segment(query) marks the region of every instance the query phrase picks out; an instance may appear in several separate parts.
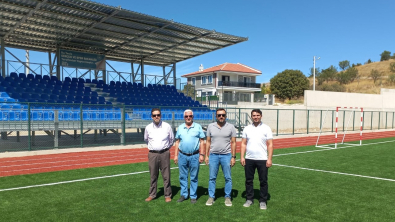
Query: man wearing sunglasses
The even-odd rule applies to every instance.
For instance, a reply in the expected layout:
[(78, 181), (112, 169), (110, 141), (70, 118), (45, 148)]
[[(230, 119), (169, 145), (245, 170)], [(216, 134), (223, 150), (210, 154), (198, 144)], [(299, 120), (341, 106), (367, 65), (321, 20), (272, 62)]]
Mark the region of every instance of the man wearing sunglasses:
[(236, 143), (236, 132), (235, 127), (231, 124), (226, 122), (226, 112), (224, 108), (220, 108), (216, 110), (216, 116), (217, 122), (209, 124), (207, 129), (206, 150), (206, 154), (205, 163), (209, 165), (209, 184), (208, 188), (209, 198), (206, 203), (207, 206), (211, 206), (214, 202), (215, 198), (216, 181), (219, 168), (220, 164), (221, 166), (225, 180), (225, 206), (232, 206), (231, 195), (232, 188), (231, 167), (233, 167), (235, 163)]
[(149, 197), (144, 200), (148, 202), (152, 200), (156, 197), (157, 191), (157, 182), (160, 169), (163, 178), (165, 201), (170, 203), (172, 194), (170, 179), (170, 152), (169, 150), (173, 144), (174, 139), (174, 135), (171, 126), (167, 123), (161, 121), (161, 111), (157, 108), (153, 108), (151, 111), (153, 122), (146, 126), (144, 134), (144, 139), (148, 145), (149, 152), (148, 156), (149, 164), (150, 178), (150, 182)]
[(253, 109), (251, 112), (253, 123), (245, 127), (242, 134), (241, 153), (240, 163), (245, 169), (245, 174), (246, 182), (245, 180), (246, 192), (246, 201), (243, 207), (249, 207), (253, 204), (254, 194), (253, 183), (255, 171), (258, 171), (260, 186), (260, 192), (259, 205), (260, 209), (264, 210), (268, 209), (266, 204), (268, 196), (268, 185), (267, 181), (268, 169), (272, 166), (273, 146), (273, 135), (270, 127), (261, 122), (262, 116), (261, 110), (257, 109)]
[(179, 165), (179, 176), (181, 191), (181, 196), (176, 202), (182, 202), (188, 198), (188, 171), (190, 175), (190, 191), (189, 195), (191, 199), (191, 203), (195, 205), (197, 197), (198, 176), (200, 163), (202, 163), (204, 159), (204, 139), (205, 135), (202, 129), (201, 125), (193, 122), (193, 111), (188, 109), (184, 111), (184, 117), (185, 123), (179, 126), (175, 138), (176, 139), (175, 148), (174, 163)]

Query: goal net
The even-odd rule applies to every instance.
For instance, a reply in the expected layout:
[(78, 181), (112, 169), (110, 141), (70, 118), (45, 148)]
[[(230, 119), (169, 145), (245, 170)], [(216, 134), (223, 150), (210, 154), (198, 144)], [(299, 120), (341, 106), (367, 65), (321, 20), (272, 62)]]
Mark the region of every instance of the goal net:
[[(323, 118), (318, 138), (317, 137), (316, 147), (323, 148), (335, 149), (341, 146), (358, 146), (362, 145), (363, 116), (363, 108), (359, 107), (336, 107), (336, 111), (327, 110)], [(333, 129), (335, 133), (334, 137), (332, 132), (330, 135), (323, 135), (326, 130), (324, 126), (329, 124), (325, 124), (328, 119), (332, 119), (332, 127), (334, 123), (334, 129)], [(335, 118), (329, 118), (328, 115), (332, 115), (330, 114), (335, 115)]]

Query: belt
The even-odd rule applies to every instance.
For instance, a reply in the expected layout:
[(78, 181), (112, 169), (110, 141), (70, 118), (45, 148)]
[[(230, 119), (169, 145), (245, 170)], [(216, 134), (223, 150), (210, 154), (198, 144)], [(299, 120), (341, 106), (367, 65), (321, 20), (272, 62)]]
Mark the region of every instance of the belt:
[(165, 149), (159, 150), (149, 150), (149, 152), (154, 153), (159, 153), (160, 154), (165, 152), (169, 150), (170, 148), (170, 147)]
[(191, 154), (186, 153), (182, 152), (179, 148), (179, 152), (183, 154), (183, 155), (190, 156), (194, 155), (199, 153), (199, 150), (198, 150)]

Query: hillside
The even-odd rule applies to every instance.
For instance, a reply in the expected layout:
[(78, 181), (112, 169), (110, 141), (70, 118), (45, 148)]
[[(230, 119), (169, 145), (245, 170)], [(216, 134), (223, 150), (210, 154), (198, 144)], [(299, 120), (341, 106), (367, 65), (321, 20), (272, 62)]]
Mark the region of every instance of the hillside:
[[(395, 59), (391, 59), (387, 61), (375, 62), (359, 66), (356, 67), (360, 76), (361, 77), (359, 81), (357, 80), (349, 84), (345, 84), (346, 92), (361, 93), (376, 94), (380, 94), (380, 88), (390, 88), (395, 89), (395, 84), (389, 84), (387, 80), (391, 73), (389, 69), (390, 63), (395, 62)], [(374, 82), (370, 75), (372, 69), (377, 70), (382, 73), (382, 77), (376, 81), (375, 85)], [(337, 81), (329, 81), (329, 84), (333, 83), (337, 83)], [(310, 81), (311, 85), (313, 83), (313, 79), (311, 76)]]

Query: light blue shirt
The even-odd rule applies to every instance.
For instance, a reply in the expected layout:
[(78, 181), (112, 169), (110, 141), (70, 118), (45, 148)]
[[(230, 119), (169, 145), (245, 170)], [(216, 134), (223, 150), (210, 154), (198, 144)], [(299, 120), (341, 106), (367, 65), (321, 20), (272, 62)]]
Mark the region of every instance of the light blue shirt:
[(200, 124), (194, 123), (193, 122), (191, 126), (189, 129), (187, 128), (185, 123), (181, 125), (178, 128), (175, 138), (175, 139), (180, 139), (179, 148), (183, 153), (191, 154), (198, 150), (199, 150), (200, 143), (200, 139), (205, 137), (205, 135)]

